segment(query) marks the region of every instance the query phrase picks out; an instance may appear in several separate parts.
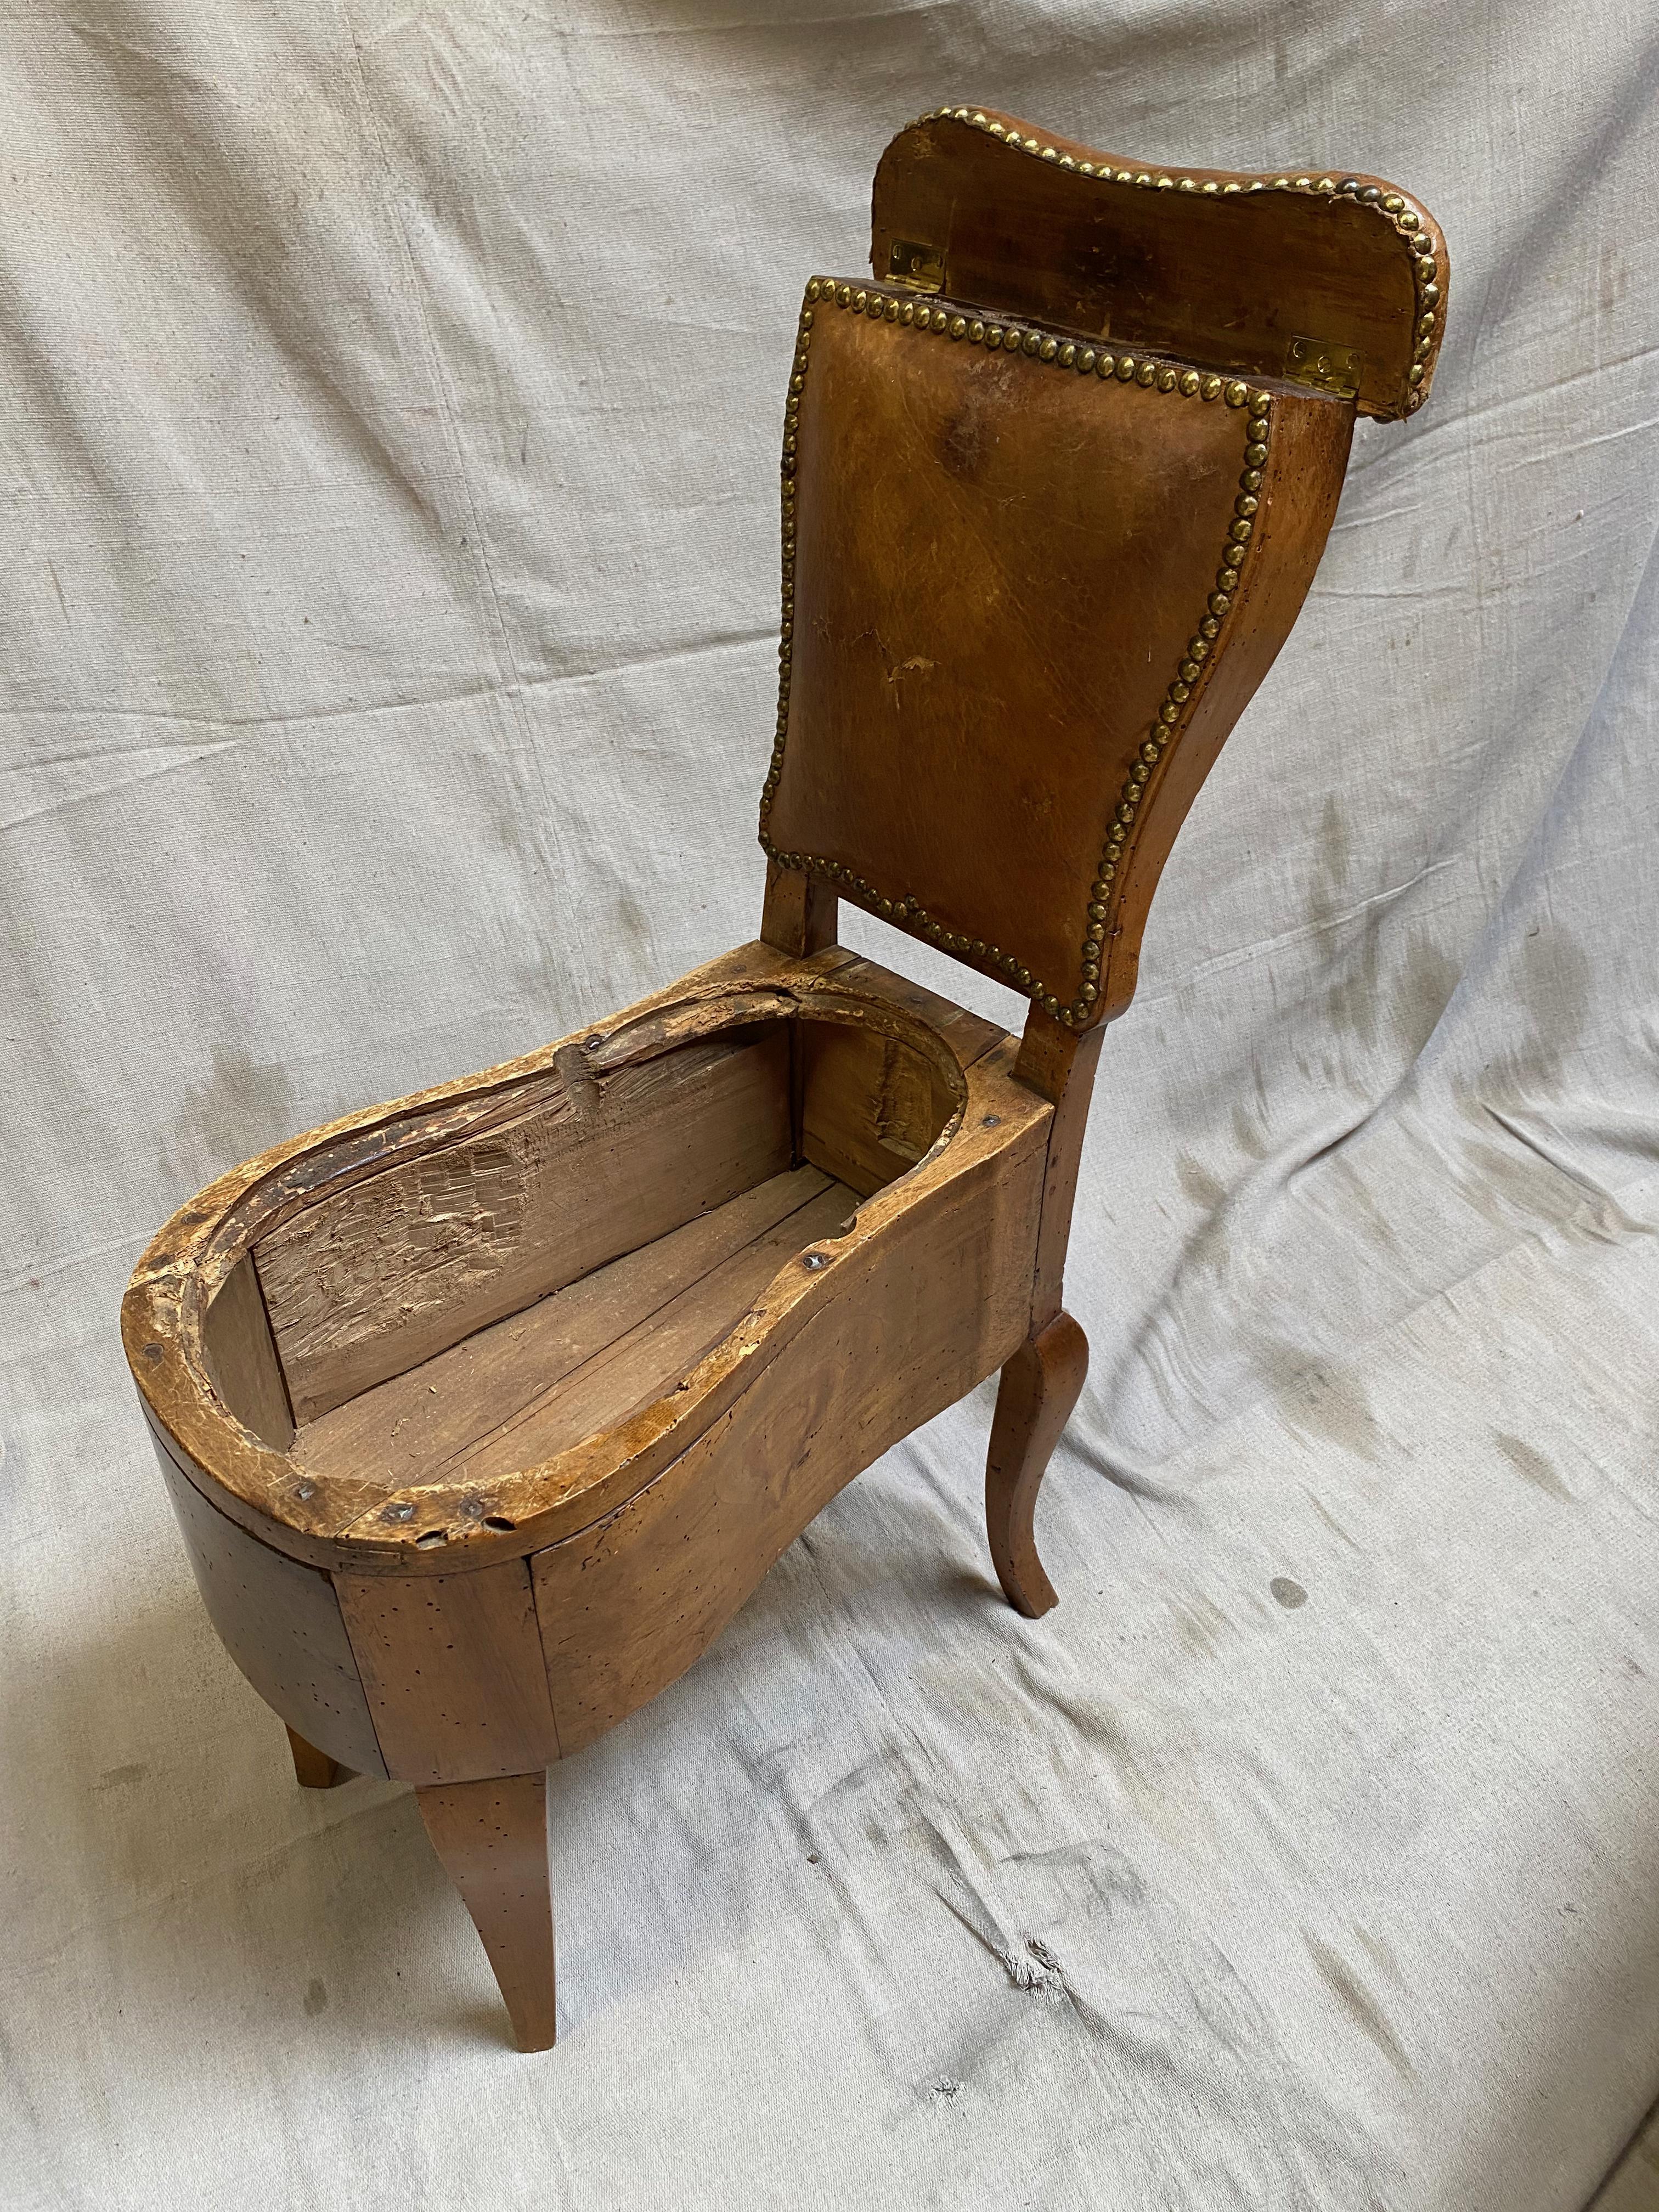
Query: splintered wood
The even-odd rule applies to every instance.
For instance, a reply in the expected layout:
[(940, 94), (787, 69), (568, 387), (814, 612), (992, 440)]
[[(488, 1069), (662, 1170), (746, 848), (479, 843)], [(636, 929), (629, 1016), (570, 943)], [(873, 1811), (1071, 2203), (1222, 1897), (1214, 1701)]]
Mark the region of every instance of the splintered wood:
[(540, 1078), (525, 1109), (460, 1143), (392, 1167), (309, 1206), (260, 1240), (254, 1258), (297, 1421), (305, 1423), (790, 1166), (788, 1039), (781, 1024), (756, 1039), (716, 1037), (572, 1086), (562, 1075)]
[(300, 1432), (295, 1455), (313, 1474), (374, 1472), (392, 1490), (456, 1474), (483, 1482), (540, 1462), (603, 1428), (614, 1425), (675, 1385), (729, 1331), (793, 1252), (842, 1226), (856, 1211), (859, 1194), (811, 1166), (781, 1174), (332, 1411)]

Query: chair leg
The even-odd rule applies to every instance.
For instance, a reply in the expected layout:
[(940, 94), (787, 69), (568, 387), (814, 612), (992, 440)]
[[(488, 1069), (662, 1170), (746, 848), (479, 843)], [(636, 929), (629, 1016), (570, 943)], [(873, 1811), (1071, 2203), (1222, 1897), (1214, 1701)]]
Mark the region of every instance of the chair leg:
[(546, 2051), (556, 2040), (555, 1951), (547, 1818), (545, 1771), (488, 1780), (416, 1788), (416, 1798), (429, 1838), (481, 1937), (504, 1999), (520, 2049), (527, 2051)]
[(286, 1729), (297, 1781), (301, 1787), (318, 1790), (328, 1789), (353, 1778), (353, 1771), (334, 1760), (331, 1756), (315, 1747), (289, 1725)]
[(1050, 1455), (1076, 1403), (1087, 1370), (1089, 1344), (1079, 1323), (1063, 1311), (1018, 1350), (1002, 1368), (985, 1478), (988, 1535), (1000, 1583), (1011, 1604), (1027, 1618), (1039, 1618), (1058, 1601), (1038, 1555), (1033, 1530), (1036, 1498)]

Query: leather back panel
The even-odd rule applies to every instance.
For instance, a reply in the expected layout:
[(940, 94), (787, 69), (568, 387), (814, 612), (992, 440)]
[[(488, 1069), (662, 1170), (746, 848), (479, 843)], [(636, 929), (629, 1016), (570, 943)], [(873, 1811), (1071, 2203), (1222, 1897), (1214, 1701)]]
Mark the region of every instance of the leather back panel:
[[(1031, 995), (1076, 1025), (1107, 1010), (1108, 939), (1132, 846), (1172, 748), (1191, 724), (1229, 643), (1270, 483), (1274, 419), (1322, 403), (1152, 359), (1121, 356), (888, 288), (813, 281), (802, 318), (784, 462), (785, 641), (778, 743), (763, 802), (762, 842), (775, 860), (826, 876), (841, 893)], [(1230, 700), (1230, 726), (1293, 617), (1313, 566), (1304, 569), (1247, 689)], [(1316, 561), (1346, 454), (1345, 428), (1316, 540)]]

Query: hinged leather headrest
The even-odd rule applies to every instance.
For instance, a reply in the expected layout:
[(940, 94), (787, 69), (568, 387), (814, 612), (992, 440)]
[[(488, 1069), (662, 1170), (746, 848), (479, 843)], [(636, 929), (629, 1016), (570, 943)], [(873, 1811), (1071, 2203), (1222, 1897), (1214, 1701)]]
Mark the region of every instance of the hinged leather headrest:
[(1444, 324), (1449, 270), (1443, 234), (1422, 204), (1382, 178), (1312, 171), (1252, 173), (1149, 164), (1099, 152), (994, 110), (961, 106), (937, 110), (899, 132), (884, 153), (873, 183), (872, 267), (878, 278), (903, 278), (1002, 313), (1030, 317), (1114, 345), (1165, 349), (1226, 374), (1284, 378), (1354, 395), (1360, 413), (1389, 420), (1414, 412), (1428, 396)]

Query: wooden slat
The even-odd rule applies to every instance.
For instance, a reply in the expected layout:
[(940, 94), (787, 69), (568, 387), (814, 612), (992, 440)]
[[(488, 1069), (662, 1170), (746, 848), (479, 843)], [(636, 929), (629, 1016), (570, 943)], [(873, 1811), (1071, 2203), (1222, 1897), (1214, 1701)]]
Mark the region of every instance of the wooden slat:
[(870, 994), (923, 1021), (948, 1044), (959, 1066), (965, 1069), (1003, 1041), (1007, 1033), (994, 1024), (873, 961), (861, 957), (850, 960), (825, 979), (825, 988)]
[(827, 1022), (802, 1022), (797, 1039), (801, 1087), (800, 1146), (805, 1158), (866, 1196), (912, 1168), (930, 1148), (957, 1103), (921, 1056), (902, 1042), (869, 1030)]
[[(646, 1316), (579, 1367), (541, 1412), (533, 1429), (535, 1462), (622, 1424), (667, 1394), (724, 1340), (782, 1267), (815, 1240), (833, 1236), (857, 1209), (857, 1194), (832, 1181), (803, 1206), (656, 1312)], [(476, 1463), (481, 1478), (489, 1479), (527, 1462), (516, 1438), (505, 1437)]]
[(271, 1550), (212, 1508), (157, 1443), (158, 1458), (204, 1606), (220, 1639), (250, 1684), (281, 1718), (318, 1750), (355, 1771), (382, 1777), (387, 1772), (334, 1588), (326, 1575)]
[(295, 1430), (270, 1322), (250, 1252), (231, 1271), (208, 1309), (204, 1325), (204, 1352), (210, 1376), (225, 1405), (263, 1443), (279, 1451), (288, 1449)]
[(300, 1432), (295, 1455), (313, 1475), (380, 1474), (391, 1490), (459, 1474), (482, 1482), (538, 1463), (600, 1428), (614, 1425), (670, 1388), (726, 1333), (794, 1251), (839, 1226), (856, 1208), (857, 1194), (809, 1166), (781, 1175), (340, 1407)]
[(453, 1576), (335, 1577), (340, 1607), (391, 1776), (421, 1786), (530, 1772), (555, 1760), (560, 1754), (526, 1561), (517, 1559)]
[(789, 1166), (788, 1042), (781, 1024), (751, 1042), (717, 1036), (595, 1078), (570, 1047), (571, 1075), (553, 1101), (477, 1137), (392, 1168), (310, 1206), (258, 1241), (255, 1257), (296, 1417), (302, 1424)]

